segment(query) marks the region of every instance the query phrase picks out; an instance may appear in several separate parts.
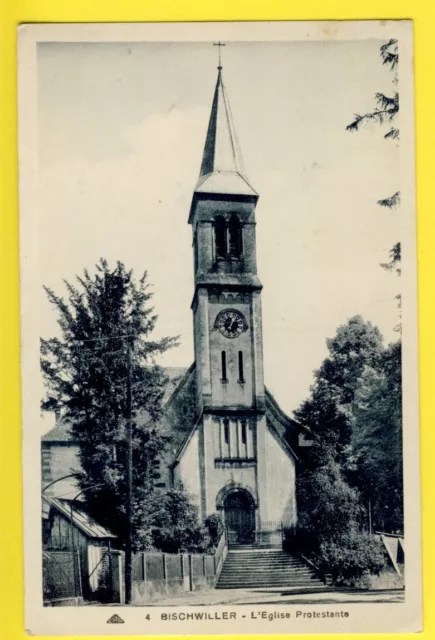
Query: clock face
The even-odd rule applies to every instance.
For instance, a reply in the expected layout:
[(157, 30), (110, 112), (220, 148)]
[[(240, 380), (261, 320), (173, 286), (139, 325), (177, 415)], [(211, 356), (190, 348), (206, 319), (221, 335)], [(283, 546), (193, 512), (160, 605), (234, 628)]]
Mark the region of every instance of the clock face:
[(243, 332), (244, 326), (243, 316), (237, 311), (233, 310), (228, 310), (221, 313), (218, 318), (217, 325), (219, 329), (224, 336), (228, 338), (234, 338), (238, 336)]

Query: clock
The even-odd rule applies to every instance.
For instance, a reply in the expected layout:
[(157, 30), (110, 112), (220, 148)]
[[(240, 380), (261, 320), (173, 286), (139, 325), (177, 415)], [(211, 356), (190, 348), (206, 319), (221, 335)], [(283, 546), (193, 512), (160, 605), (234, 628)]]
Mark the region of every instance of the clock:
[(239, 336), (243, 332), (244, 328), (244, 319), (241, 313), (236, 310), (229, 309), (220, 313), (217, 319), (217, 326), (220, 331), (225, 337), (230, 338), (234, 338)]

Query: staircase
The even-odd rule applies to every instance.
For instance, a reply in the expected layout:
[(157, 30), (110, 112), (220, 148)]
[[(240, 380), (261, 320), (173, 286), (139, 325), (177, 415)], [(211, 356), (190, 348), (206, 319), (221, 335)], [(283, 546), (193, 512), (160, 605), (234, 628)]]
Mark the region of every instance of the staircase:
[(230, 548), (216, 586), (217, 589), (273, 587), (315, 588), (324, 587), (323, 582), (318, 578), (307, 564), (297, 557), (280, 549), (261, 549), (250, 546), (244, 545), (238, 549)]

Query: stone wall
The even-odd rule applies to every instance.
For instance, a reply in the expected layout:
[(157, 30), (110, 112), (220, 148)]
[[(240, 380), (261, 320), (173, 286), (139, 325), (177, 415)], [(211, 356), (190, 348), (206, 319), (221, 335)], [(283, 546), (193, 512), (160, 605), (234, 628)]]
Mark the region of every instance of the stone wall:
[(295, 462), (289, 455), (284, 446), (271, 429), (267, 429), (266, 434), (266, 454), (267, 484), (268, 520), (273, 521), (284, 522), (288, 524), (296, 524), (296, 475)]
[(77, 484), (74, 478), (59, 479), (67, 475), (80, 470), (79, 453), (79, 447), (75, 444), (43, 442), (41, 449), (42, 475), (42, 488), (55, 481), (60, 480), (47, 489), (46, 495), (53, 497), (62, 497), (74, 498), (74, 492), (78, 493), (79, 491)]

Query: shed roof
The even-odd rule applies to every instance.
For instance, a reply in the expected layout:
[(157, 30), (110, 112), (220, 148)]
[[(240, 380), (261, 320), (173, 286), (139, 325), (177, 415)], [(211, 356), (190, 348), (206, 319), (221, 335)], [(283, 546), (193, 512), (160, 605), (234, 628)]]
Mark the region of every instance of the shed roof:
[(58, 511), (72, 522), (72, 524), (82, 531), (88, 538), (109, 539), (116, 539), (116, 536), (103, 526), (98, 524), (87, 512), (83, 504), (77, 501), (60, 498), (49, 497), (45, 498), (52, 508)]

